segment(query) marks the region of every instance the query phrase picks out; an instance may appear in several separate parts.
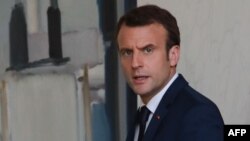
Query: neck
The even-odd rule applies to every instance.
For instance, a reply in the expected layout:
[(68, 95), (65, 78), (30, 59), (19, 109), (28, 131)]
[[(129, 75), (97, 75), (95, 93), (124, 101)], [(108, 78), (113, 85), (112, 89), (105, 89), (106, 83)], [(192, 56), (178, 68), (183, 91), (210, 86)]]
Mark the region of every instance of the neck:
[(150, 93), (142, 95), (140, 97), (143, 103), (143, 104), (147, 105), (148, 102), (156, 95), (166, 86), (176, 73), (176, 69), (172, 69), (169, 73), (169, 77), (165, 82), (160, 88), (155, 90)]

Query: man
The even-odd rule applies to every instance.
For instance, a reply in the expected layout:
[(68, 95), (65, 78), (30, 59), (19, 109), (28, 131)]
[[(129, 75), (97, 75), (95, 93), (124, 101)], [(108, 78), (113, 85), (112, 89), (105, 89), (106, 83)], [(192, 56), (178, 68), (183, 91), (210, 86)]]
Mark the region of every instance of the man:
[(118, 23), (116, 36), (118, 45), (118, 49), (122, 68), (129, 85), (137, 95), (139, 95), (143, 103), (143, 108), (139, 108), (139, 111), (145, 111), (149, 117), (145, 116), (145, 124), (135, 122), (134, 128), (130, 130), (127, 137), (127, 141), (135, 141), (139, 140), (148, 141), (223, 141), (223, 120), (217, 107), (213, 102), (190, 87), (182, 75), (176, 72), (176, 68), (180, 55), (180, 32), (175, 18), (172, 14), (165, 10), (153, 5), (146, 5), (134, 9), (122, 16)]

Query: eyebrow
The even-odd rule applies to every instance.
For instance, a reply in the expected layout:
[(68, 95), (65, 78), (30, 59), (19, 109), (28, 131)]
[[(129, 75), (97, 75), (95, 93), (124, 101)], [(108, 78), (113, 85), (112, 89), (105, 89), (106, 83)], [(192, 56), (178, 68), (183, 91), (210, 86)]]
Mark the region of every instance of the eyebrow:
[(126, 47), (123, 47), (119, 48), (119, 53), (121, 51), (128, 50), (132, 50), (132, 48)]
[(144, 49), (150, 47), (151, 48), (155, 48), (155, 45), (150, 43), (151, 44), (147, 44), (144, 46), (138, 48), (140, 49)]
[[(145, 45), (137, 48), (140, 49), (144, 49), (148, 47), (155, 48), (153, 47), (157, 46), (151, 43)], [(124, 46), (123, 46), (119, 48), (119, 51), (126, 50), (133, 50), (133, 48)]]
[(130, 48), (124, 48), (126, 47), (119, 49), (118, 53), (121, 54), (125, 52), (126, 51), (134, 51)]

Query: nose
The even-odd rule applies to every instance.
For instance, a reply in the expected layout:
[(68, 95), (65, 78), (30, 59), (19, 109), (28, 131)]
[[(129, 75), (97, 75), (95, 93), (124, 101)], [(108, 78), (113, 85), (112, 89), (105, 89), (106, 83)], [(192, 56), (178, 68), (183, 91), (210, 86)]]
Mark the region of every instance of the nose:
[(141, 57), (139, 53), (134, 53), (132, 59), (132, 64), (131, 64), (133, 69), (135, 69), (139, 68), (143, 66), (143, 62), (142, 55)]

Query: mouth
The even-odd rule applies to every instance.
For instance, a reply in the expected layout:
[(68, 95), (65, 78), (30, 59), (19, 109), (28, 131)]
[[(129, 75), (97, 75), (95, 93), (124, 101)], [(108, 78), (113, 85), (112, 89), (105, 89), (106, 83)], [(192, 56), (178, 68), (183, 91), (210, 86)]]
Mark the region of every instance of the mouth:
[(145, 81), (150, 77), (148, 76), (134, 76), (133, 78), (133, 82), (136, 84), (141, 84), (145, 83)]

